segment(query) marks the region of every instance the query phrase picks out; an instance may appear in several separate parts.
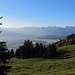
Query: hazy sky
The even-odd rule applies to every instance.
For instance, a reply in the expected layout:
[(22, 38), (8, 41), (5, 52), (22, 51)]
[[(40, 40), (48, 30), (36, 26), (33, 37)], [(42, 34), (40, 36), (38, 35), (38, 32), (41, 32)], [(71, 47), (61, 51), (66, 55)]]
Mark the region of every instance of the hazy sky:
[(4, 24), (1, 26), (6, 27), (19, 27), (23, 26), (28, 27), (33, 26), (37, 26), (37, 27), (41, 26), (45, 27), (43, 26), (75, 26), (75, 0), (0, 0), (0, 16), (3, 16), (3, 19), (1, 20), (0, 21), (1, 22)]

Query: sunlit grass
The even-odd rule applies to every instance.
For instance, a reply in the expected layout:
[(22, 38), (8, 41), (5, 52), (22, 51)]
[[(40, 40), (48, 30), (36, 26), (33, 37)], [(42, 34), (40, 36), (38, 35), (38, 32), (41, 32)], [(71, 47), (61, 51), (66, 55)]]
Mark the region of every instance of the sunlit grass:
[(7, 75), (75, 75), (75, 45), (67, 45), (69, 46), (64, 46), (57, 49), (58, 53), (62, 52), (60, 53), (63, 53), (56, 58), (57, 59), (52, 59), (38, 58), (33, 58), (27, 59), (23, 60), (25, 59), (20, 59), (12, 58), (10, 63), (12, 66), (12, 68), (9, 74)]

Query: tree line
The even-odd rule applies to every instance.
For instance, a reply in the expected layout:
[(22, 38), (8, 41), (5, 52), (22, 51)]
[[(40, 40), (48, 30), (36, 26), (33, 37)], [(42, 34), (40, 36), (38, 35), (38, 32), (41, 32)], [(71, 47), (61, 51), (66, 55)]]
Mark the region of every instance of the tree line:
[(50, 46), (46, 47), (41, 43), (36, 43), (35, 45), (31, 42), (33, 41), (28, 40), (27, 41), (26, 40), (22, 46), (18, 46), (20, 47), (15, 51), (15, 57), (18, 58), (24, 59), (27, 58), (36, 58), (40, 57), (38, 58), (43, 57), (52, 57), (56, 56), (57, 52), (56, 53), (56, 48), (54, 44), (50, 44), (48, 45)]
[(41, 43), (36, 43), (35, 45), (31, 42), (33, 41), (27, 40), (23, 42), (25, 43), (21, 46), (19, 46), (19, 47), (15, 52), (15, 54), (13, 50), (10, 51), (10, 53), (11, 57), (15, 56), (14, 57), (23, 59), (28, 58), (36, 58), (40, 57), (38, 58), (43, 57), (47, 57), (45, 58), (50, 57), (48, 58), (53, 57), (54, 57), (58, 54), (57, 53), (56, 49), (61, 46), (63, 46), (75, 44), (75, 34), (72, 34), (66, 37), (66, 38), (61, 40), (61, 39), (58, 41), (52, 44), (49, 44), (48, 47), (45, 46)]

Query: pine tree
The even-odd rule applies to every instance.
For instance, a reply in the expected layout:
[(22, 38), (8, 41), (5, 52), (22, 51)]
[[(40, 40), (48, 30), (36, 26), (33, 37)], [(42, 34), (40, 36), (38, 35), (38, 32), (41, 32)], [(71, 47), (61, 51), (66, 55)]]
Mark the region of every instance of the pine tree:
[(6, 46), (6, 42), (0, 42), (0, 74), (3, 75), (7, 75), (7, 72), (9, 72), (11, 67), (12, 66), (8, 66), (5, 64), (9, 63), (9, 59), (10, 59), (7, 47)]
[(49, 45), (47, 50), (48, 52), (48, 56), (52, 57), (56, 56), (57, 52), (56, 53), (56, 48), (54, 44), (50, 44), (52, 45)]
[[(10, 56), (9, 58), (9, 53), (7, 47), (6, 42), (0, 42), (0, 75), (8, 75), (6, 74), (10, 71), (11, 67), (11, 66), (6, 65), (9, 63)], [(3, 24), (1, 23), (0, 23), (1, 26)], [(2, 18), (1, 16), (0, 19)], [(0, 30), (0, 32), (1, 32), (1, 31)]]
[(18, 58), (20, 58), (20, 49), (17, 49), (15, 53), (15, 57)]
[(40, 48), (40, 47), (38, 43), (36, 43), (35, 48), (35, 57), (39, 57), (40, 53), (39, 54)]
[(33, 52), (34, 54), (34, 50), (33, 46), (32, 41), (28, 40), (26, 41), (25, 41), (23, 45), (18, 48), (20, 49), (16, 52), (18, 53), (19, 50), (20, 53), (19, 57), (20, 55), (20, 58), (24, 58), (22, 59), (33, 57), (34, 56)]
[(14, 52), (12, 48), (10, 52), (9, 51), (10, 55), (11, 58), (14, 57)]

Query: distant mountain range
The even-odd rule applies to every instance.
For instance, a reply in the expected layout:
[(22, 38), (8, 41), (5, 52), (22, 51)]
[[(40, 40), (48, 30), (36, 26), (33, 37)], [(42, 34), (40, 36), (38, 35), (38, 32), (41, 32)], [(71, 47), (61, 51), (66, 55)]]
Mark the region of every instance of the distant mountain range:
[(2, 33), (0, 35), (0, 41), (7, 41), (8, 43), (8, 47), (11, 48), (16, 48), (23, 43), (24, 40), (29, 39), (33, 41), (34, 42), (42, 42), (47, 44), (47, 42), (50, 43), (49, 39), (50, 40), (52, 40), (51, 43), (57, 40), (65, 38), (66, 36), (71, 34), (75, 34), (75, 27), (71, 26), (63, 27), (57, 27), (53, 26), (55, 27), (29, 27), (15, 28), (0, 28), (1, 31), (2, 29)]

